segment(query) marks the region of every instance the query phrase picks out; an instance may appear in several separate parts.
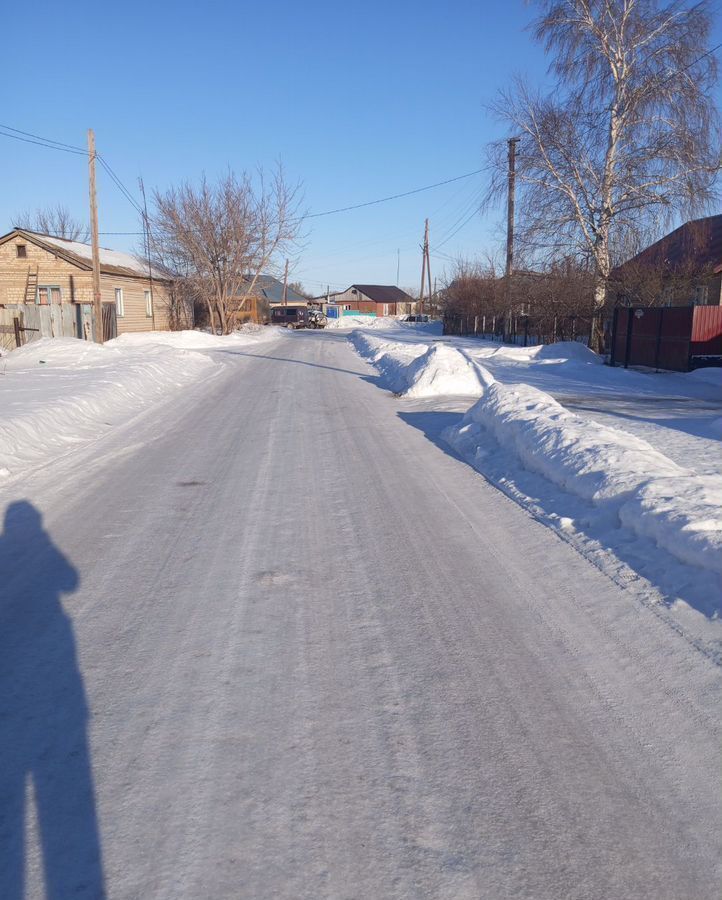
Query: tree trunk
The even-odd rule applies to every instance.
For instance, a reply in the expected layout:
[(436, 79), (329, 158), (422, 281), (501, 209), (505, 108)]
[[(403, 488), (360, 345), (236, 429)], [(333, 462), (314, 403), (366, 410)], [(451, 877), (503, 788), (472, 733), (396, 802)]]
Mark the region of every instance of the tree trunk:
[(215, 335), (216, 333), (215, 322), (215, 318), (212, 304), (210, 299), (206, 297), (206, 301), (209, 317), (209, 325), (211, 333)]
[(604, 316), (604, 310), (606, 303), (607, 279), (601, 272), (596, 271), (594, 281), (594, 312), (592, 320), (590, 340), (590, 348), (597, 353), (603, 353), (604, 349), (604, 330), (603, 326)]

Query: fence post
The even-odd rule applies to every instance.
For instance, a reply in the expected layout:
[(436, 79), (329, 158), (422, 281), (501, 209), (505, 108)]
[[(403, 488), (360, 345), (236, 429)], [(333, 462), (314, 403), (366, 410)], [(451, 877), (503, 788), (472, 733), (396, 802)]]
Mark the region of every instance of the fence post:
[[(616, 344), (618, 325), (619, 306), (615, 306), (613, 314), (612, 327), (611, 343), (610, 362), (610, 366), (614, 367), (616, 364)], [(590, 330), (590, 340), (591, 338), (591, 328)]]
[(20, 319), (16, 315), (13, 319), (14, 332), (15, 336), (16, 347), (18, 348), (22, 346), (22, 338), (20, 324)]
[(528, 339), (529, 321), (527, 316), (524, 320), (524, 347), (527, 347), (528, 343)]
[(660, 307), (659, 310), (658, 325), (657, 329), (655, 353), (655, 370), (659, 372), (659, 360), (661, 345), (662, 331), (664, 312), (664, 307)]
[(474, 331), (475, 337), (478, 333), (478, 315), (475, 315), (474, 320)]
[(632, 333), (633, 331), (634, 311), (633, 307), (627, 307), (627, 327), (625, 347), (625, 352), (624, 369), (628, 368), (631, 351)]

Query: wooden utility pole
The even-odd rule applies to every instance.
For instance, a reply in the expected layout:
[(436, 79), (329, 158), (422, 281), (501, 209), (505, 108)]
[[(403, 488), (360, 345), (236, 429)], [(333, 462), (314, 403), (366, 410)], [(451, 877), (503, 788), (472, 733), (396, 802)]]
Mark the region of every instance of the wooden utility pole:
[(139, 177), (138, 181), (143, 200), (143, 207), (144, 211), (143, 216), (144, 246), (148, 268), (151, 309), (151, 321), (152, 329), (155, 330), (155, 309), (153, 285), (153, 270), (151, 260), (150, 232), (147, 207), (147, 202), (143, 179)]
[(504, 329), (508, 335), (510, 331), (512, 301), (511, 280), (513, 269), (514, 237), (515, 176), (516, 146), (519, 142), (520, 138), (509, 138), (508, 143), (508, 192), (507, 215), (507, 246), (505, 280), (505, 303), (506, 311)]
[(283, 304), (285, 308), (287, 305), (287, 296), (288, 276), (289, 262), (286, 258), (285, 265), (284, 274), (283, 297)]
[(92, 282), (93, 304), (95, 323), (95, 340), (99, 343), (103, 343), (103, 325), (100, 272), (98, 222), (95, 162), (96, 158), (95, 137), (93, 129), (88, 129), (89, 186), (91, 236), (92, 256)]
[(423, 248), (422, 257), (422, 262), (421, 283), (419, 305), (419, 313), (423, 315), (424, 307), (424, 297), (425, 285), (427, 278), (428, 255), (429, 233), (429, 221), (427, 217), (425, 221), (425, 227)]

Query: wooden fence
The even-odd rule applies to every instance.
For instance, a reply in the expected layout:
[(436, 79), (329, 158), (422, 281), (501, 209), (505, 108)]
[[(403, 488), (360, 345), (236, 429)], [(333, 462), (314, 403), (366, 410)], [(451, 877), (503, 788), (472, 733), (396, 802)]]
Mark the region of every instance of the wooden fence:
[[(44, 337), (71, 337), (88, 340), (94, 340), (94, 319), (92, 304), (52, 304), (45, 306), (26, 304), (0, 306), (0, 348), (8, 351), (31, 341)], [(117, 336), (117, 323), (114, 304), (103, 304), (103, 339), (108, 340)]]

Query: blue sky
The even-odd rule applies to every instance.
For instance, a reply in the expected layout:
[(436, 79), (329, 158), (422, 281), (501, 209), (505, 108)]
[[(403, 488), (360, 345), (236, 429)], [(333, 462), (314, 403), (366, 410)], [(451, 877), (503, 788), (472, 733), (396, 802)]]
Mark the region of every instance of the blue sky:
[[(140, 174), (149, 190), (206, 174), (212, 178), (229, 167), (239, 171), (282, 159), (290, 177), (303, 181), (307, 211), (318, 212), (409, 190), (481, 168), (486, 141), (505, 134), (483, 107), (517, 70), (543, 82), (547, 63), (524, 29), (535, 10), (519, 0), (502, 3), (454, 1), (441, 6), (406, 2), (325, 3), (127, 2), (123, 4), (39, 3), (31, 7), (11, 3), (4, 12), (4, 69), (17, 77), (4, 79), (0, 118), (2, 124), (82, 147), (88, 126), (94, 127), (99, 150), (135, 195)], [(398, 201), (310, 221), (306, 247), (292, 275), (314, 292), (358, 282), (395, 283), (399, 248), (401, 285), (416, 285), (420, 275), (420, 243), (424, 217), (430, 216), (432, 249), (451, 255), (480, 253), (497, 248), (501, 212), (473, 216), (474, 204), (484, 186), (483, 174)], [(17, 213), (60, 201), (79, 218), (87, 218), (86, 160), (0, 137), (0, 232), (10, 228)], [(99, 176), (100, 232), (137, 231), (137, 214), (101, 169)], [(132, 250), (135, 238), (105, 235), (102, 245)], [(438, 255), (433, 262), (439, 275), (444, 264)]]

